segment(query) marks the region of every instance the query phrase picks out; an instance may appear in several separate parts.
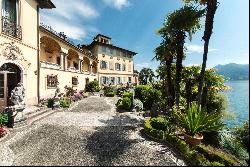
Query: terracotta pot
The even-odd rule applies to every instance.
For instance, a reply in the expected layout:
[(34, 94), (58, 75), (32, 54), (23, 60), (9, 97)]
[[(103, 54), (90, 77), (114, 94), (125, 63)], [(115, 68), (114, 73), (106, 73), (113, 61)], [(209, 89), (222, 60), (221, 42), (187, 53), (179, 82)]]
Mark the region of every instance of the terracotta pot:
[(184, 139), (189, 145), (194, 146), (199, 145), (203, 139), (203, 135), (199, 134), (195, 135), (196, 136), (191, 136), (184, 133)]

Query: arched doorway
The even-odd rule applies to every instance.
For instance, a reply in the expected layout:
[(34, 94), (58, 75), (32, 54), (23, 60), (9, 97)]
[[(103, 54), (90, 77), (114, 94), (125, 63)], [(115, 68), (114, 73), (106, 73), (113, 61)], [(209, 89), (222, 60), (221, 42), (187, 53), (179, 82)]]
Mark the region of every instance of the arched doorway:
[(11, 101), (10, 102), (11, 91), (16, 87), (18, 83), (22, 82), (22, 70), (16, 65), (12, 63), (4, 63), (0, 68), (0, 105), (4, 107), (12, 106), (13, 105)]

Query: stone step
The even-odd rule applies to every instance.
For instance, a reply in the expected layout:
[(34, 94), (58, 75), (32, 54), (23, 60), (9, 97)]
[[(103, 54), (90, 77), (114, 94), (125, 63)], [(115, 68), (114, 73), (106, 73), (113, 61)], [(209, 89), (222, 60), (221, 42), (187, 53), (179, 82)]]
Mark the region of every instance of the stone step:
[(58, 111), (56, 110), (54, 110), (48, 109), (34, 116), (28, 118), (27, 120), (27, 124), (29, 125), (34, 123), (46, 117), (55, 113), (56, 112)]

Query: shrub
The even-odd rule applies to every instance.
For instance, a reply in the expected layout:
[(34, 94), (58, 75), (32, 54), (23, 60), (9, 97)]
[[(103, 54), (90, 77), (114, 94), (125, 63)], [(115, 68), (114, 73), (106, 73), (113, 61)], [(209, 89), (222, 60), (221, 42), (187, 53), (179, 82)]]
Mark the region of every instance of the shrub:
[(130, 91), (126, 91), (125, 93), (124, 91), (123, 98), (129, 98), (131, 101), (132, 103), (133, 97), (133, 92)]
[(209, 132), (216, 131), (220, 130), (224, 125), (221, 121), (222, 115), (219, 113), (213, 113), (209, 114), (204, 111), (198, 111), (198, 106), (196, 103), (192, 103), (192, 104), (188, 110), (187, 109), (186, 113), (183, 113), (177, 109), (174, 110), (174, 114), (177, 120), (181, 127), (185, 128), (186, 131), (189, 135), (193, 136), (199, 133), (205, 132)]
[(66, 98), (62, 98), (64, 99), (60, 99), (59, 104), (60, 102), (60, 107), (65, 108), (69, 108), (71, 103), (70, 99)]
[(120, 97), (122, 97), (125, 91), (127, 91), (127, 88), (125, 87), (119, 87), (117, 90), (117, 95)]
[(243, 125), (243, 126), (235, 128), (233, 132), (233, 133), (235, 136), (237, 140), (241, 144), (245, 147), (245, 150), (246, 148), (249, 154), (249, 121), (246, 121)]
[(55, 100), (56, 99), (50, 98), (47, 100), (47, 107), (50, 108), (54, 108)]
[(130, 111), (132, 107), (131, 99), (130, 99), (127, 97), (124, 98), (119, 100), (118, 101), (116, 105), (118, 109), (122, 109), (125, 110)]
[(212, 166), (225, 166), (225, 165), (215, 161), (210, 164)]
[(170, 123), (164, 118), (162, 117), (156, 117), (158, 118), (153, 118), (149, 121), (151, 121), (150, 123), (152, 127), (153, 128), (159, 130), (165, 131), (169, 130)]
[(66, 84), (65, 89), (66, 94), (65, 92), (66, 97), (70, 97), (74, 95), (75, 91), (73, 88), (74, 87), (68, 87)]
[(115, 92), (107, 92), (106, 95), (106, 97), (114, 97), (115, 96)]
[(8, 115), (0, 112), (0, 127), (3, 127), (4, 124), (8, 122)]
[(145, 85), (140, 85), (135, 88), (135, 98), (136, 98), (142, 101), (145, 109), (148, 110), (150, 110), (153, 105), (153, 103), (156, 103), (162, 100), (161, 99), (162, 94), (160, 90), (157, 90), (152, 87), (153, 86)]
[(83, 97), (83, 96), (80, 92), (76, 92), (76, 94), (75, 92), (72, 98), (73, 101), (78, 101), (82, 99)]
[(88, 92), (99, 92), (100, 91), (100, 87), (99, 86), (98, 81), (94, 81), (87, 83), (85, 86), (85, 91)]
[(133, 109), (134, 109), (138, 112), (143, 111), (143, 103), (138, 99), (134, 99), (133, 104)]

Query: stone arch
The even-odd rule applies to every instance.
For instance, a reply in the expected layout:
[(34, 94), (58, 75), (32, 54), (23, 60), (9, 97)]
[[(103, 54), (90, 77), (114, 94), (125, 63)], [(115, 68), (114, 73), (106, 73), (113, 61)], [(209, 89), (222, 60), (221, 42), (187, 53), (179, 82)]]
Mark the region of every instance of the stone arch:
[(75, 68), (76, 70), (79, 69), (79, 56), (78, 52), (74, 51), (76, 50), (70, 49), (68, 51), (67, 63), (67, 67), (70, 68)]
[(44, 61), (57, 64), (59, 63), (58, 61), (60, 57), (61, 47), (59, 43), (55, 40), (49, 37), (45, 36), (44, 36), (40, 38), (41, 48), (40, 60), (43, 61)]
[(84, 56), (82, 66), (82, 70), (85, 72), (90, 72), (90, 69), (89, 71), (90, 67), (90, 62), (89, 58), (85, 57)]
[(96, 61), (93, 61), (92, 66), (92, 70), (93, 74), (97, 74), (97, 69), (98, 65)]

